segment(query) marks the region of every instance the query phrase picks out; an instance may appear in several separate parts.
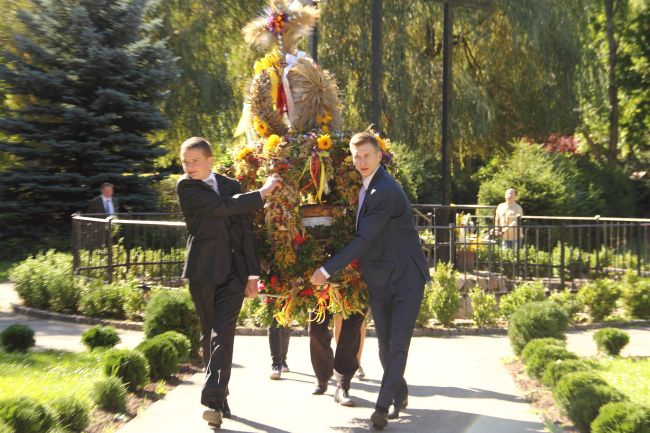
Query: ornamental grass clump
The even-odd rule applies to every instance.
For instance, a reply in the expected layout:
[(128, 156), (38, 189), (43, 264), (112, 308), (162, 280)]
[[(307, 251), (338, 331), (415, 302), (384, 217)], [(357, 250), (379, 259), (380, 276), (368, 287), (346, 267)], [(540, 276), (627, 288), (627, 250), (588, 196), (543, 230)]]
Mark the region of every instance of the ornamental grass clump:
[(604, 328), (597, 331), (593, 336), (594, 341), (595, 341), (600, 352), (613, 356), (618, 356), (623, 348), (629, 343), (630, 339), (629, 335), (627, 332), (614, 328)]
[(564, 333), (568, 326), (568, 318), (566, 312), (556, 304), (548, 301), (534, 302), (528, 303), (520, 307), (511, 315), (509, 324), (508, 335), (515, 354), (520, 355), (527, 343), (533, 339), (549, 337), (564, 340)]
[(55, 412), (61, 426), (68, 431), (79, 433), (84, 431), (90, 423), (90, 405), (85, 401), (79, 399), (73, 396), (65, 396), (55, 401), (53, 405)]
[(93, 399), (97, 406), (106, 411), (120, 413), (124, 413), (126, 409), (127, 388), (121, 381), (119, 378), (110, 376), (95, 383), (93, 390)]

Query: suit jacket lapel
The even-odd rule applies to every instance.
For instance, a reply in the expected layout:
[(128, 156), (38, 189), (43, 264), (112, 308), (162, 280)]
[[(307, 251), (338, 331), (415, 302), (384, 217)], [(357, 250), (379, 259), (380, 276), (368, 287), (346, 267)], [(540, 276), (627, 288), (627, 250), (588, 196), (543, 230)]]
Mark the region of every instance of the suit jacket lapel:
[(217, 187), (220, 195), (230, 196), (232, 195), (225, 177), (219, 174), (215, 173), (215, 177), (217, 182)]
[(368, 199), (372, 193), (374, 187), (379, 179), (385, 175), (385, 171), (384, 167), (380, 165), (380, 166), (373, 177), (365, 193), (364, 202), (359, 213), (359, 217), (357, 223), (357, 227), (358, 229), (358, 224), (364, 216), (365, 212), (367, 208)]

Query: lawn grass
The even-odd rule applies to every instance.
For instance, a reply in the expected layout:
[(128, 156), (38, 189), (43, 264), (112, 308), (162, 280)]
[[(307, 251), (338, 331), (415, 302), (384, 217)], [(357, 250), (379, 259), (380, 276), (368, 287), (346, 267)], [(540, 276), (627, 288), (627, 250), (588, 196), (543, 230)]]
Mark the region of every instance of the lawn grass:
[(618, 358), (614, 359), (599, 359), (598, 362), (597, 370), (608, 383), (627, 396), (630, 400), (641, 404), (650, 407), (650, 358), (635, 359), (631, 358)]
[(49, 350), (48, 351), (23, 353), (10, 353), (0, 352), (0, 400), (13, 397), (29, 396), (35, 398), (44, 403), (48, 403), (63, 396), (74, 395), (92, 402), (91, 391), (95, 382), (104, 377), (102, 370), (104, 351), (98, 351), (82, 353), (77, 353)]

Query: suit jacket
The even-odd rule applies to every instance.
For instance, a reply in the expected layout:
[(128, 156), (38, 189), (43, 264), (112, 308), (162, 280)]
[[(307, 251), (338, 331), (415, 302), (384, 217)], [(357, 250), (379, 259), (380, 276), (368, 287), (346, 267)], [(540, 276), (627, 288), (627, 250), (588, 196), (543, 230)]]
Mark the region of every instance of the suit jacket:
[(422, 287), (426, 281), (430, 279), (428, 267), (422, 248), (419, 236), (415, 228), (411, 206), (402, 188), (381, 165), (372, 179), (366, 192), (363, 204), (360, 210), (356, 233), (352, 241), (328, 261), (323, 267), (331, 275), (354, 260), (359, 259), (363, 278), (372, 293), (388, 292), (392, 289)]
[(221, 283), (228, 277), (234, 259), (237, 272), (242, 280), (246, 281), (249, 275), (261, 275), (256, 250), (256, 243), (249, 213), (262, 208), (264, 203), (260, 193), (256, 191), (239, 195), (241, 187), (236, 180), (215, 173), (219, 194), (203, 181), (190, 179), (184, 174), (178, 181), (176, 190), (189, 234), (187, 241), (186, 260), (182, 277), (193, 281)]
[[(106, 215), (103, 202), (103, 197), (100, 193), (100, 195), (95, 197), (88, 202), (87, 213), (94, 214), (102, 214)], [(113, 206), (115, 213), (119, 213), (119, 202), (117, 198), (113, 196), (112, 198)]]

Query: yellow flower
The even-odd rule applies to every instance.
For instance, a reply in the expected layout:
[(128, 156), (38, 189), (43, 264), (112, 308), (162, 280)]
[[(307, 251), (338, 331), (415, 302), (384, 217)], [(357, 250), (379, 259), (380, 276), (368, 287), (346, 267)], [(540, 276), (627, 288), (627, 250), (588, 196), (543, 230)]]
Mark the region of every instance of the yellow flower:
[(258, 74), (264, 70), (271, 68), (278, 68), (280, 63), (280, 56), (278, 51), (274, 49), (274, 51), (268, 54), (263, 58), (256, 61), (254, 65), (254, 75)]
[(269, 154), (280, 144), (282, 140), (281, 139), (278, 135), (274, 134), (271, 134), (266, 140), (263, 147), (263, 151), (265, 155)]
[(329, 127), (327, 125), (323, 125), (321, 128), (323, 132), (329, 132)]
[(265, 137), (268, 133), (269, 128), (267, 123), (263, 120), (256, 116), (255, 117), (253, 123), (254, 128), (255, 130), (260, 136)]
[(326, 111), (322, 116), (320, 115), (317, 116), (316, 119), (317, 122), (322, 125), (326, 125), (330, 123), (332, 119), (332, 117), (330, 113)]
[(352, 156), (348, 156), (344, 159), (344, 163), (348, 164), (352, 164), (353, 160), (352, 162)]
[(332, 141), (328, 133), (324, 135), (322, 135), (317, 138), (317, 144), (319, 149), (322, 150), (329, 150), (332, 146)]
[(388, 146), (385, 140), (383, 139), (378, 135), (376, 135), (377, 141), (381, 150), (384, 152), (388, 152)]
[(249, 148), (249, 147), (245, 147), (241, 149), (236, 156), (236, 160), (242, 160), (251, 153), (252, 153), (252, 149)]

